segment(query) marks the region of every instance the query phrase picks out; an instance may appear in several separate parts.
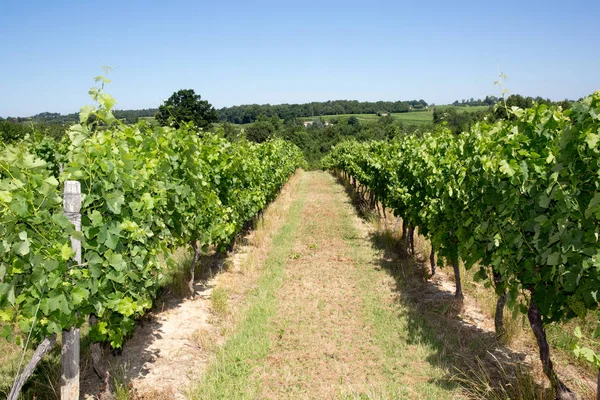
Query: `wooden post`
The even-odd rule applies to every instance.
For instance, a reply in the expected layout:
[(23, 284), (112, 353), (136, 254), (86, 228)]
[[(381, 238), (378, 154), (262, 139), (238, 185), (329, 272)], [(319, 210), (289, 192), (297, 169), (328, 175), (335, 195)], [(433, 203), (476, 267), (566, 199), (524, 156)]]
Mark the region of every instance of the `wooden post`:
[[(77, 328), (72, 328), (62, 333), (61, 364), (62, 364), (61, 383), (61, 400), (78, 400), (80, 388), (79, 376), (80, 364), (80, 330)], [(65, 215), (75, 227), (76, 231), (81, 231), (81, 184), (77, 181), (65, 181), (63, 203)], [(81, 243), (78, 239), (71, 237), (72, 248), (75, 253), (75, 259), (78, 264), (82, 264)]]
[(44, 338), (42, 342), (38, 345), (30, 361), (14, 382), (9, 394), (7, 400), (17, 400), (23, 386), (33, 373), (36, 367), (45, 355), (52, 350), (56, 342), (56, 335), (53, 335), (49, 338)]

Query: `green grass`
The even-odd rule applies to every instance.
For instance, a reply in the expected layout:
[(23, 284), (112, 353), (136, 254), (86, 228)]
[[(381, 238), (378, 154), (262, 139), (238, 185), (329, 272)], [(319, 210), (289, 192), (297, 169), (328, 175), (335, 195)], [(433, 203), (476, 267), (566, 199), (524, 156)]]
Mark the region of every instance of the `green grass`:
[[(413, 111), (402, 113), (392, 113), (392, 116), (397, 120), (409, 125), (414, 125), (418, 126), (428, 124), (433, 122), (433, 112), (431, 107), (429, 110)], [(380, 117), (375, 114), (342, 114), (340, 115), (332, 115), (322, 116), (323, 120), (328, 121), (337, 118), (348, 118), (353, 116), (364, 122), (370, 122), (377, 121)], [(460, 112), (475, 112), (488, 109), (488, 106), (459, 107), (451, 105), (443, 105), (441, 106), (435, 106), (435, 108), (443, 110), (454, 108)], [(304, 117), (298, 119), (302, 121), (312, 121), (320, 117)]]
[(139, 117), (139, 120), (142, 121), (142, 120), (147, 122), (151, 124), (152, 125), (157, 125), (158, 123), (156, 121), (155, 117)]
[(392, 115), (395, 119), (407, 124), (412, 125), (422, 125), (434, 122), (433, 121), (433, 115), (432, 111), (414, 111), (416, 112), (400, 113), (393, 113)]
[[(360, 120), (364, 120), (375, 121), (381, 117), (376, 114), (342, 114), (338, 115), (330, 115), (320, 116), (326, 121), (338, 118), (344, 118), (355, 117)], [(423, 120), (428, 120), (427, 116), (431, 117), (431, 111), (413, 111), (415, 112), (397, 113), (391, 113), (394, 117), (414, 119)], [(311, 121), (320, 117), (303, 117), (297, 119), (303, 121)]]
[(450, 105), (442, 105), (440, 106), (435, 106), (436, 109), (440, 110), (444, 110), (448, 109), (453, 108), (460, 112), (474, 112), (481, 111), (489, 109), (489, 106), (465, 106), (465, 107)]
[(227, 314), (228, 310), (228, 297), (227, 292), (223, 287), (214, 288), (211, 297), (211, 302), (213, 311), (218, 315), (222, 316)]
[(259, 365), (267, 355), (271, 345), (268, 332), (269, 320), (277, 310), (276, 294), (283, 280), (285, 273), (285, 265), (291, 250), (301, 222), (300, 218), (307, 192), (305, 180), (299, 190), (297, 198), (291, 207), (286, 222), (273, 239), (273, 249), (264, 263), (264, 270), (259, 280), (257, 289), (250, 294), (248, 306), (244, 312), (245, 316), (231, 337), (217, 353), (215, 361), (211, 364), (202, 379), (192, 391), (189, 397), (195, 399), (254, 399), (259, 388), (257, 382), (251, 381), (250, 377), (255, 367)]
[(377, 255), (369, 242), (362, 238), (352, 220), (352, 216), (347, 208), (340, 207), (344, 223), (344, 240), (350, 249), (348, 255), (356, 265), (356, 276), (364, 307), (364, 318), (374, 331), (374, 342), (382, 351), (383, 357), (381, 364), (388, 382), (370, 392), (346, 393), (340, 397), (346, 399), (380, 399), (403, 398), (434, 399), (450, 399), (463, 398), (461, 391), (457, 384), (449, 381), (447, 354), (442, 349), (437, 332), (431, 330), (425, 320), (421, 320), (402, 305), (389, 302), (389, 291), (381, 289), (381, 283), (388, 274), (377, 264), (373, 265), (373, 260), (377, 260)]

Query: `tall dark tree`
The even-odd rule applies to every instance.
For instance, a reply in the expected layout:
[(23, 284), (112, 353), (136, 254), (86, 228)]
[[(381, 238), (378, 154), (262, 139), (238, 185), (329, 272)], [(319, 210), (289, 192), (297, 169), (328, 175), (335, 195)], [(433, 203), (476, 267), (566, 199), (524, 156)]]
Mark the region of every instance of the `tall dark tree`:
[(171, 124), (177, 128), (183, 123), (188, 122), (193, 122), (197, 127), (204, 128), (217, 121), (217, 113), (213, 106), (205, 100), (201, 100), (201, 96), (196, 94), (193, 89), (175, 91), (172, 96), (167, 99), (164, 104), (160, 106), (156, 115), (157, 122), (163, 126)]
[(277, 131), (281, 129), (281, 124), (279, 118), (275, 116), (270, 118), (264, 115), (260, 115), (257, 120), (257, 121), (250, 125), (245, 128), (245, 133), (247, 139), (254, 142), (261, 143), (265, 141), (274, 136)]

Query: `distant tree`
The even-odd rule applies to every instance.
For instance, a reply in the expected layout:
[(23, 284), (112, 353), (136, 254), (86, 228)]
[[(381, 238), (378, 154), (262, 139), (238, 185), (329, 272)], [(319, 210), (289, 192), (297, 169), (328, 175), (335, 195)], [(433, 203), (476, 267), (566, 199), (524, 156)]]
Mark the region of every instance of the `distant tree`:
[(339, 115), (340, 114), (344, 114), (345, 112), (345, 111), (344, 107), (340, 104), (336, 104), (333, 108), (335, 110), (335, 114)]
[[(439, 124), (443, 122), (444, 118), (444, 113), (437, 108), (434, 108), (433, 113), (433, 123), (435, 124)], [(455, 103), (458, 103), (458, 101), (455, 101)]]
[(260, 115), (255, 122), (245, 128), (246, 138), (251, 141), (258, 143), (262, 143), (275, 135), (280, 128), (281, 123), (278, 117), (275, 116), (270, 118), (264, 115)]
[(486, 109), (474, 112), (469, 112), (461, 110), (458, 108), (451, 107), (443, 110), (436, 108), (433, 111), (433, 123), (436, 125), (443, 124), (454, 133), (457, 134), (467, 130), (477, 122), (482, 120), (490, 114), (490, 110)]
[(348, 125), (356, 126), (360, 124), (360, 121), (355, 116), (351, 116), (348, 120)]
[(175, 92), (160, 106), (156, 115), (157, 122), (163, 126), (173, 124), (177, 129), (182, 123), (189, 122), (193, 122), (197, 127), (204, 128), (217, 121), (217, 113), (213, 106), (205, 100), (201, 100), (201, 96), (196, 94), (193, 89), (188, 89)]
[(567, 110), (571, 108), (572, 102), (572, 101), (566, 99), (562, 101), (559, 101), (557, 104), (562, 107), (563, 110)]
[(227, 122), (226, 122), (221, 125), (222, 132), (225, 138), (231, 142), (237, 141), (241, 139), (242, 137), (242, 133), (241, 129), (237, 126), (231, 123)]
[(497, 98), (494, 96), (490, 96), (488, 95), (483, 101), (484, 105), (490, 106), (495, 104), (497, 102)]
[(309, 128), (314, 129), (322, 129), (325, 127), (324, 122), (325, 121), (321, 118), (316, 118), (318, 119), (313, 120), (311, 125), (309, 125)]
[(2, 120), (0, 123), (0, 141), (6, 143), (18, 141), (23, 139), (30, 131), (27, 125), (12, 122), (9, 120)]
[(395, 118), (392, 115), (388, 113), (387, 114), (380, 117), (378, 121), (380, 125), (387, 126), (393, 123)]
[(293, 117), (289, 117), (284, 119), (284, 126), (302, 126), (302, 123), (297, 118)]
[[(506, 110), (507, 108), (510, 109), (513, 107), (518, 107), (524, 109), (532, 107), (534, 100), (532, 97), (525, 97), (518, 94), (514, 94), (509, 96), (506, 100), (506, 107), (502, 103), (494, 109), (494, 119), (505, 119), (509, 117)], [(509, 118), (514, 119), (515, 117), (514, 115)]]

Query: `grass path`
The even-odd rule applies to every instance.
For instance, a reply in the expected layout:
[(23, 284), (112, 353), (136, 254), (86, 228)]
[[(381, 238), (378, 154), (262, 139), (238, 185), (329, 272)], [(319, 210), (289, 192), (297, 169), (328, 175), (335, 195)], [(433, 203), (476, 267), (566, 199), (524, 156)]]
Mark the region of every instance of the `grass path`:
[(273, 240), (273, 247), (263, 266), (263, 272), (255, 292), (249, 297), (243, 319), (221, 349), (191, 398), (259, 399), (404, 398), (434, 399), (460, 397), (459, 391), (443, 379), (447, 373), (442, 360), (431, 345), (431, 340), (423, 341), (409, 334), (407, 313), (393, 298), (394, 281), (381, 266), (381, 254), (372, 247), (367, 230), (357, 216), (344, 189), (329, 175), (317, 171), (302, 174), (296, 196), (285, 223)]

